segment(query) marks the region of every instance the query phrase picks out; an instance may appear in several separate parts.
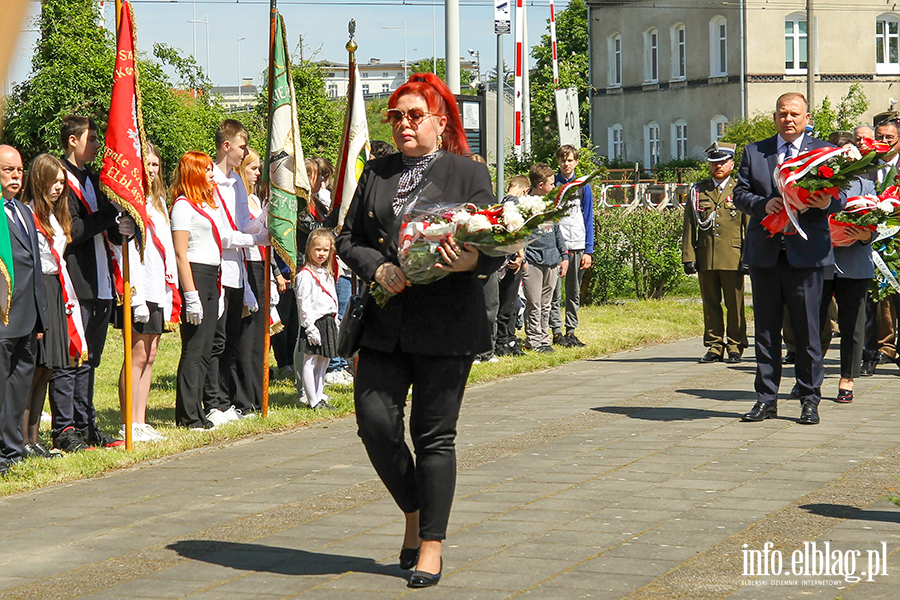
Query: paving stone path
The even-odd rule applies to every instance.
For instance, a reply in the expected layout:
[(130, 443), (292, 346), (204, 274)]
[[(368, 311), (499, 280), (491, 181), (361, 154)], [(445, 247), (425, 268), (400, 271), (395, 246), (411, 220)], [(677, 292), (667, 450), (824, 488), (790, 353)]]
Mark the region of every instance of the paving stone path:
[[(458, 437), (459, 474), (441, 585), (428, 590), (410, 591), (396, 563), (403, 532), (402, 517), (375, 476), (357, 436), (353, 419), (342, 419), (290, 433), (194, 451), (107, 476), (0, 499), (0, 598), (121, 600), (174, 598), (207, 599), (386, 599), (414, 595), (432, 599), (605, 599), (652, 600), (684, 598), (893, 600), (900, 597), (900, 509), (884, 498), (900, 473), (900, 369), (881, 367), (876, 377), (858, 379), (854, 404), (836, 405), (837, 348), (828, 354), (821, 425), (800, 426), (798, 402), (782, 399), (779, 419), (757, 424), (739, 423), (738, 416), (752, 406), (753, 358), (738, 366), (696, 364), (700, 344), (692, 340), (641, 349), (476, 387), (467, 392)], [(761, 556), (770, 572), (757, 577)], [(828, 571), (817, 568), (827, 555)]]

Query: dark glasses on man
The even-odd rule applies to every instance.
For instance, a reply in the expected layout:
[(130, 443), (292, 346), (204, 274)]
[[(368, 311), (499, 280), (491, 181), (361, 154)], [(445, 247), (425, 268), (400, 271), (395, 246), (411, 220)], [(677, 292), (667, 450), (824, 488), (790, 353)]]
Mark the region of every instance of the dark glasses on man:
[(397, 126), (406, 118), (409, 124), (413, 129), (417, 129), (424, 119), (436, 113), (426, 112), (416, 108), (412, 108), (407, 111), (403, 111), (396, 108), (392, 108), (384, 110), (385, 119), (393, 126)]

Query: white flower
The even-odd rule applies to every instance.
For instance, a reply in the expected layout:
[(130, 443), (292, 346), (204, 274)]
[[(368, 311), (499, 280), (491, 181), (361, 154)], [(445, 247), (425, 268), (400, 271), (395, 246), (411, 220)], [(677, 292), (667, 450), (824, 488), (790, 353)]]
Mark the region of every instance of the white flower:
[(471, 215), (468, 211), (464, 210), (459, 211), (454, 213), (450, 216), (451, 221), (455, 223), (461, 224), (465, 224), (469, 219)]
[(524, 215), (533, 216), (543, 213), (545, 210), (545, 204), (542, 197), (538, 196), (524, 196), (518, 201), (519, 209)]
[(876, 208), (886, 213), (891, 213), (895, 210), (896, 206), (895, 202), (888, 199), (881, 201), (876, 204)]
[(525, 220), (520, 212), (518, 207), (511, 201), (506, 201), (503, 206), (502, 220), (507, 230), (511, 232), (517, 231), (524, 226)]
[(489, 219), (485, 215), (477, 214), (473, 214), (468, 220), (466, 224), (466, 229), (472, 233), (484, 230), (491, 229), (492, 225)]
[(446, 235), (455, 233), (457, 227), (455, 223), (449, 222), (451, 223), (433, 223), (429, 224), (425, 223), (417, 223), (417, 228), (422, 237), (434, 239), (439, 238)]
[(858, 149), (855, 145), (850, 145), (845, 149), (845, 153), (847, 157), (853, 160), (861, 160), (862, 156)]

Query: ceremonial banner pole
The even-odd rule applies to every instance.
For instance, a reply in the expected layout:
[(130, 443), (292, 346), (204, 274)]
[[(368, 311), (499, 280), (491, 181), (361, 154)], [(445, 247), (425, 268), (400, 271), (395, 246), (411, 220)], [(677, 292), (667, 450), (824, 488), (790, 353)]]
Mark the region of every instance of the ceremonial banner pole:
[[(147, 238), (146, 192), (148, 184), (145, 162), (147, 151), (146, 137), (144, 133), (140, 92), (138, 64), (135, 58), (136, 46), (133, 9), (129, 3), (117, 1), (117, 48), (109, 115), (102, 164), (99, 177), (101, 190), (135, 221), (136, 228), (134, 242), (142, 261), (144, 244)], [(113, 256), (113, 275), (116, 290), (123, 300), (124, 382), (122, 393), (122, 420), (124, 424), (127, 450), (133, 450), (132, 429), (133, 386), (132, 381), (132, 330), (129, 240), (125, 239), (120, 247), (110, 245)]]
[[(130, 272), (130, 255), (127, 239), (123, 239), (122, 248), (123, 305), (124, 383), (125, 383), (123, 412), (122, 419), (125, 431), (125, 441), (126, 451), (133, 451), (133, 400), (132, 359), (133, 355), (132, 340), (131, 297)], [(117, 48), (118, 46), (118, 39), (121, 34), (122, 8), (122, 0), (115, 0), (115, 5)]]
[[(263, 388), (261, 406), (262, 417), (266, 417), (268, 413), (269, 401), (269, 386), (270, 380), (269, 373), (270, 361), (269, 357), (271, 340), (269, 323), (271, 308), (271, 246), (263, 246), (265, 275), (264, 282), (264, 313), (266, 321), (263, 350)], [(274, 80), (274, 62), (277, 14), (277, 0), (270, 0), (269, 65), (268, 76), (268, 120), (270, 125), (272, 116), (272, 104)], [(268, 203), (272, 201), (272, 190), (270, 182)], [(268, 164), (268, 152), (264, 162)]]

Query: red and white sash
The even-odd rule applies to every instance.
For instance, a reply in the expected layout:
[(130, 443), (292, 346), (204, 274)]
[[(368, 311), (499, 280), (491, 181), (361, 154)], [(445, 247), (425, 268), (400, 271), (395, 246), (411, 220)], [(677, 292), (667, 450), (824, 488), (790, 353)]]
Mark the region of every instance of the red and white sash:
[[(124, 281), (122, 275), (121, 264), (122, 260), (121, 247), (114, 244), (110, 241), (105, 230), (102, 235), (112, 257), (112, 278), (114, 291), (119, 302), (120, 302), (124, 292)], [(79, 180), (72, 172), (66, 169), (66, 174), (70, 188), (90, 215), (96, 212), (86, 200)]]
[[(237, 249), (241, 256), (242, 270), (241, 277), (245, 294), (248, 292), (252, 294), (249, 284), (249, 267), (246, 254), (242, 248)], [(215, 191), (223, 208), (223, 210), (228, 220), (229, 225), (233, 231), (241, 231), (237, 226), (235, 221), (227, 204), (218, 187), (216, 187)], [(250, 313), (245, 303), (244, 316)], [(259, 303), (258, 297), (256, 302)]]
[(66, 264), (64, 259), (55, 248), (53, 236), (46, 231), (36, 216), (32, 213), (36, 228), (47, 240), (52, 255), (56, 262), (65, 309), (69, 342), (69, 356), (73, 366), (79, 366), (88, 359), (88, 351), (87, 342), (80, 310), (80, 305), (72, 283), (69, 277)]
[[(218, 247), (220, 258), (222, 253), (222, 244), (220, 235), (214, 219), (209, 214), (196, 204), (187, 199), (185, 196), (179, 196), (173, 204), (173, 208), (177, 202), (182, 201), (187, 202), (193, 209), (210, 223), (214, 239)], [(220, 267), (217, 279), (217, 290), (220, 296), (222, 292), (221, 279), (221, 267)]]

